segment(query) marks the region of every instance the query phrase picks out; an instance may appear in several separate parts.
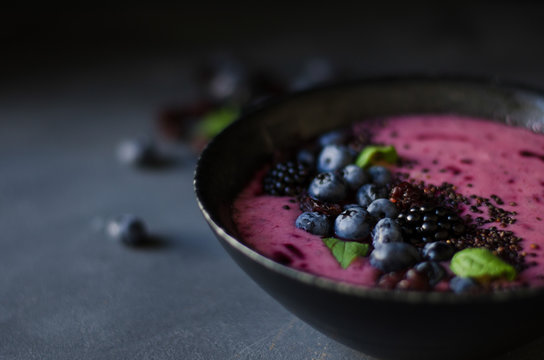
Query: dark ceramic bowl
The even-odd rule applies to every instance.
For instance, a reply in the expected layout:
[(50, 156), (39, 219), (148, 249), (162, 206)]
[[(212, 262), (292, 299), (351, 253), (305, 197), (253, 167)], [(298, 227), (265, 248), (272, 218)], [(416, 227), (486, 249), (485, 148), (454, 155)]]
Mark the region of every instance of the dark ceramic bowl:
[(243, 244), (231, 219), (231, 201), (274, 151), (294, 145), (301, 139), (307, 139), (337, 127), (367, 118), (404, 114), (451, 113), (475, 116), (526, 127), (542, 133), (544, 121), (544, 94), (524, 88), (471, 79), (422, 78), (386, 78), (366, 80), (308, 91), (290, 96), (244, 116), (216, 137), (203, 152), (197, 166), (195, 178), (195, 189), (201, 211), (222, 245), (240, 266), (266, 291), (289, 310), (316, 329), (336, 340), (370, 355), (386, 359), (459, 359), (484, 358), (496, 355), (528, 342), (544, 334), (544, 291), (540, 289), (464, 296), (446, 293), (401, 292), (367, 288), (338, 282), (289, 268), (264, 257)]

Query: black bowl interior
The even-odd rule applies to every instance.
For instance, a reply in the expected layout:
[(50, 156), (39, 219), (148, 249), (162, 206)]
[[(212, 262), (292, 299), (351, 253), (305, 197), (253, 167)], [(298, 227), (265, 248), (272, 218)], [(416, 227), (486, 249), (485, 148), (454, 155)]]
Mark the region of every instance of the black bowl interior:
[(529, 128), (537, 132), (544, 132), (544, 97), (537, 91), (517, 86), (500, 85), (489, 81), (453, 78), (422, 78), (387, 78), (364, 80), (300, 93), (267, 105), (241, 118), (216, 137), (201, 155), (195, 175), (195, 189), (202, 212), (221, 243), (240, 266), (262, 287), (287, 308), (320, 331), (343, 343), (380, 358), (401, 359), (463, 359), (489, 357), (529, 341), (544, 333), (540, 325), (544, 319), (544, 293), (541, 289), (472, 296), (455, 296), (451, 294), (385, 291), (340, 283), (292, 269), (274, 262), (258, 254), (239, 241), (231, 215), (232, 200), (261, 166), (279, 149), (287, 148), (326, 131), (370, 118), (404, 114), (445, 113), (469, 115)]

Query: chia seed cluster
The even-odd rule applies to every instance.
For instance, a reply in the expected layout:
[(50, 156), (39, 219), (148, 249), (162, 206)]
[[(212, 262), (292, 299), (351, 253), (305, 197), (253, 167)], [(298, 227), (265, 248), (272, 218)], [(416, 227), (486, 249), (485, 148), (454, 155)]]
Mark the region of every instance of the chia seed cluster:
[[(484, 247), (513, 266), (519, 273), (532, 264), (526, 262), (527, 253), (522, 251), (521, 238), (516, 236), (513, 232), (505, 229), (510, 225), (516, 223), (516, 212), (503, 209), (504, 201), (496, 195), (491, 195), (491, 199), (475, 195), (465, 196), (456, 192), (456, 187), (449, 183), (444, 183), (439, 186), (417, 182), (410, 178), (411, 182), (402, 182), (394, 188), (391, 195), (393, 199), (397, 198), (404, 208), (411, 202), (417, 204), (445, 204), (443, 208), (447, 213), (447, 219), (452, 220), (448, 236), (443, 235), (442, 239), (453, 246), (458, 251), (466, 248), (477, 247)], [(483, 227), (487, 224), (496, 224), (490, 227)], [(404, 191), (404, 195), (399, 195), (400, 191)], [(464, 209), (466, 214), (461, 216)], [(426, 242), (423, 237), (421, 242)], [(441, 236), (437, 232), (435, 236)], [(422, 233), (417, 231), (416, 225), (416, 233)]]
[(500, 287), (500, 282), (483, 285), (473, 279), (450, 276), (441, 263), (449, 261), (456, 252), (468, 248), (484, 248), (514, 267), (519, 273), (532, 264), (526, 261), (527, 253), (523, 251), (520, 238), (506, 228), (516, 222), (516, 212), (503, 209), (504, 201), (496, 195), (486, 198), (477, 195), (465, 196), (457, 192), (456, 186), (449, 183), (434, 185), (412, 179), (407, 173), (402, 172), (403, 167), (412, 168), (414, 164), (403, 159), (394, 164), (396, 172), (392, 173), (386, 164), (375, 164), (365, 169), (355, 164), (358, 151), (371, 143), (371, 136), (366, 134), (355, 137), (345, 132), (336, 131), (324, 135), (316, 141), (315, 151), (302, 150), (292, 161), (276, 164), (263, 178), (263, 189), (267, 194), (296, 196), (302, 213), (296, 220), (296, 227), (316, 235), (370, 244), (369, 261), (381, 274), (376, 280), (376, 286), (389, 289), (428, 291), (446, 280), (450, 290), (456, 293), (482, 291)]

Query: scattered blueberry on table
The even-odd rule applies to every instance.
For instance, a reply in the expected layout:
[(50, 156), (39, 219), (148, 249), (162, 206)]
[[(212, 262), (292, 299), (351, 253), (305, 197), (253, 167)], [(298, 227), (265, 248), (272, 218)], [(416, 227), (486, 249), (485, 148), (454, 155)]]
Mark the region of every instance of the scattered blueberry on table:
[[(347, 71), (338, 71), (337, 67), (326, 59), (318, 58), (311, 58), (304, 62), (299, 72), (285, 76), (277, 69), (272, 69), (245, 63), (233, 56), (226, 54), (213, 56), (203, 62), (195, 65), (195, 86), (201, 90), (197, 100), (191, 103), (179, 104), (172, 104), (165, 106), (158, 112), (157, 121), (157, 128), (160, 134), (166, 139), (189, 144), (196, 152), (200, 152), (209, 141), (240, 115), (260, 106), (263, 101), (295, 91), (304, 90), (331, 82), (340, 79), (340, 74)], [(323, 140), (329, 144), (342, 141), (342, 135), (340, 131)]]
[(126, 245), (133, 246), (137, 246), (145, 244), (149, 239), (146, 227), (143, 221), (135, 215), (129, 214), (123, 214), (111, 220), (107, 225), (106, 231), (110, 237)]
[(131, 139), (129, 140), (124, 140), (119, 143), (117, 150), (117, 157), (121, 163), (134, 166), (147, 166), (153, 164), (156, 160), (158, 156), (156, 147), (154, 145), (149, 139)]

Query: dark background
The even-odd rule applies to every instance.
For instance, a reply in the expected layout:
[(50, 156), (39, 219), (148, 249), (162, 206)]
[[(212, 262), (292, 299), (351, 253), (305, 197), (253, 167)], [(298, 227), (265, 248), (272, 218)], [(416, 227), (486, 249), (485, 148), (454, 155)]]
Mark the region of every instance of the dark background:
[[(487, 76), (544, 87), (543, 6), (529, 2), (509, 3), (428, 2), (415, 4), (336, 2), (299, 2), (285, 6), (274, 3), (255, 4), (198, 2), (189, 4), (108, 4), (69, 9), (59, 6), (28, 3), (0, 12), (0, 289), (0, 359), (370, 359), (324, 337), (285, 311), (238, 269), (215, 240), (198, 211), (192, 190), (192, 174), (196, 156), (184, 152), (180, 166), (160, 172), (140, 171), (122, 166), (115, 158), (115, 149), (120, 139), (154, 133), (154, 120), (163, 103), (189, 103), (200, 95), (193, 78), (196, 66), (213, 54), (229, 54), (251, 66), (266, 67), (286, 76), (297, 72), (303, 61), (316, 55), (328, 59), (354, 77), (385, 74), (423, 73), (428, 74), (452, 73)], [(102, 225), (111, 217), (127, 211), (142, 216), (152, 232), (162, 238), (160, 247), (132, 250), (109, 240)], [(531, 359), (544, 357), (543, 339), (500, 359)]]
[(282, 6), (277, 3), (243, 4), (239, 2), (217, 3), (204, 1), (195, 3), (181, 2), (175, 5), (133, 3), (129, 6), (112, 3), (102, 7), (92, 6), (75, 11), (52, 5), (45, 6), (29, 3), (25, 10), (4, 10), (0, 15), (0, 38), (2, 45), (2, 74), (16, 82), (22, 77), (28, 78), (44, 72), (58, 74), (116, 65), (123, 67), (142, 59), (193, 60), (212, 52), (225, 51), (255, 61), (283, 65), (292, 63), (304, 56), (323, 55), (341, 65), (347, 65), (362, 74), (401, 72), (458, 72), (501, 76), (538, 83), (543, 53), (540, 43), (543, 30), (541, 16), (544, 6), (527, 2), (418, 2), (402, 5), (395, 2), (365, 3), (340, 1), (334, 4), (304, 1)]

